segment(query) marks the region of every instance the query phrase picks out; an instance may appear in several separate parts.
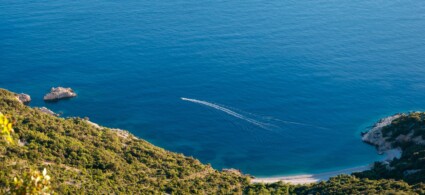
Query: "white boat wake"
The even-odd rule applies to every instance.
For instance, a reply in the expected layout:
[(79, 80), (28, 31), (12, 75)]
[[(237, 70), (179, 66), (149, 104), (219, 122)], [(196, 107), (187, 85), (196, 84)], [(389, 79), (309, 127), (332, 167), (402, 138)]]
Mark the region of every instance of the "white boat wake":
[(216, 104), (200, 100), (193, 99), (187, 98), (182, 97), (181, 100), (186, 101), (187, 101), (203, 105), (210, 107), (223, 112), (232, 116), (243, 120), (260, 127), (264, 129), (269, 130), (269, 127), (272, 126), (271, 124), (263, 123), (253, 119), (247, 117), (241, 114), (224, 107), (220, 106)]
[(311, 127), (324, 130), (332, 130), (326, 127), (318, 126), (316, 125), (303, 123), (290, 121), (282, 120), (274, 118), (269, 119), (272, 120), (286, 124), (289, 124), (301, 126)]
[[(282, 120), (271, 117), (263, 117), (250, 113), (246, 113), (244, 111), (240, 111), (236, 112), (237, 109), (232, 110), (223, 106), (209, 102), (200, 100), (181, 97), (181, 100), (199, 104), (210, 107), (223, 112), (227, 114), (245, 121), (257, 126), (263, 129), (273, 131), (273, 129), (280, 129), (279, 125), (276, 124), (277, 122), (285, 124), (289, 124), (302, 126), (306, 126), (325, 130), (331, 130), (328, 128), (319, 126), (311, 124), (297, 122), (291, 121)], [(268, 121), (266, 122), (261, 122), (259, 121), (246, 116), (246, 115), (250, 115), (252, 117), (256, 118), (260, 118), (264, 119), (261, 121)], [(240, 113), (244, 113), (246, 114), (245, 115)], [(270, 123), (267, 122), (272, 122)]]

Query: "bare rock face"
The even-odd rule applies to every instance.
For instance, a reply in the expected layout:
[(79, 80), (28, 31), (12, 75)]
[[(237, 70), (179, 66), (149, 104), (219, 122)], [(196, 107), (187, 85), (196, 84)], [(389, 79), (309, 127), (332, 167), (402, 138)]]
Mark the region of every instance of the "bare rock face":
[(376, 123), (374, 127), (362, 136), (362, 140), (367, 143), (368, 143), (377, 147), (379, 153), (381, 154), (391, 149), (391, 143), (386, 141), (386, 138), (383, 137), (382, 128), (391, 124), (393, 120), (398, 119), (401, 115), (402, 114), (397, 114), (383, 119)]
[(27, 94), (22, 93), (20, 94), (16, 94), (16, 98), (19, 99), (17, 100), (24, 104), (28, 104), (31, 100), (31, 97)]
[(40, 107), (42, 108), (35, 108), (37, 109), (44, 113), (54, 116), (58, 116), (60, 115), (56, 113), (49, 109), (45, 107)]
[(224, 172), (232, 173), (238, 175), (242, 175), (242, 172), (241, 171), (237, 169), (231, 168), (227, 169), (225, 168), (221, 170)]
[(47, 101), (51, 101), (76, 97), (77, 95), (71, 88), (57, 87), (56, 88), (52, 87), (50, 93), (49, 93), (44, 96), (44, 100)]

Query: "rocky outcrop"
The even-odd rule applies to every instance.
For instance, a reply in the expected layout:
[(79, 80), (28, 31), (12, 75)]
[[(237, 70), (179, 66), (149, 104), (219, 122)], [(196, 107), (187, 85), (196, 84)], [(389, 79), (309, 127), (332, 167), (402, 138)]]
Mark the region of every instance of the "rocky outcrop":
[(39, 108), (35, 108), (37, 109), (44, 113), (54, 116), (58, 116), (60, 115), (56, 113), (49, 109), (45, 107), (41, 107)]
[[(412, 158), (404, 156), (413, 152), (414, 151), (421, 151), (418, 146), (421, 145), (425, 145), (425, 127), (424, 123), (425, 119), (425, 112), (409, 112), (411, 113), (398, 114), (382, 119), (370, 130), (362, 135), (363, 141), (375, 146), (380, 154), (385, 154), (385, 159), (380, 163), (389, 171), (394, 171), (394, 174), (399, 174), (395, 172), (405, 171), (403, 173), (404, 177), (417, 174), (418, 170), (422, 171), (425, 168), (419, 164), (412, 162), (412, 159), (421, 158), (417, 156), (422, 152), (415, 152)], [(395, 159), (400, 159), (397, 161), (392, 161)]]
[(390, 142), (387, 142), (385, 137), (384, 137), (382, 132), (382, 128), (391, 124), (393, 120), (394, 120), (402, 116), (401, 114), (395, 114), (395, 115), (382, 119), (374, 125), (372, 129), (362, 135), (362, 140), (367, 143), (368, 143), (377, 147), (378, 153), (382, 154), (391, 149), (392, 146)]
[[(118, 136), (123, 138), (126, 139), (130, 139), (128, 138), (134, 139), (138, 139), (138, 138), (133, 136), (128, 132), (124, 130), (116, 128), (108, 128), (111, 130), (117, 133)], [(91, 121), (87, 118), (84, 119), (87, 123), (88, 124), (98, 129), (103, 129), (106, 127), (101, 126), (98, 124)]]
[(227, 169), (225, 168), (221, 170), (224, 172), (232, 173), (238, 175), (242, 175), (242, 172), (241, 171), (237, 169), (231, 168)]
[(24, 104), (28, 104), (31, 100), (31, 99), (30, 95), (22, 93), (20, 94), (16, 94), (16, 99), (17, 97), (18, 101)]
[(383, 135), (382, 129), (387, 126), (392, 124), (393, 121), (404, 115), (400, 114), (395, 114), (395, 115), (385, 118), (382, 119), (378, 122), (367, 132), (362, 134), (362, 139), (363, 141), (372, 145), (376, 146), (377, 149), (379, 154), (383, 154), (386, 156), (384, 160), (381, 161), (381, 164), (385, 166), (387, 170), (393, 170), (394, 168), (393, 166), (392, 168), (390, 162), (401, 157), (403, 151), (399, 147), (395, 148), (393, 148), (393, 142), (391, 142), (387, 140), (388, 138)]
[[(412, 112), (407, 115), (405, 114), (398, 114), (382, 119), (377, 123), (376, 123), (372, 129), (362, 135), (362, 140), (367, 143), (368, 143), (377, 147), (379, 153), (385, 153), (390, 150), (398, 148), (391, 147), (395, 143), (406, 143), (411, 142), (415, 144), (421, 145), (425, 145), (425, 141), (422, 136), (418, 134), (412, 129), (415, 124), (410, 124), (409, 131), (402, 133), (398, 134), (388, 133), (387, 137), (384, 137), (382, 130), (385, 127), (392, 124), (393, 121), (401, 117), (414, 117), (410, 115), (421, 114), (420, 112)], [(391, 142), (389, 141), (389, 137), (393, 137)]]
[(72, 98), (77, 96), (77, 95), (71, 88), (57, 87), (52, 87), (50, 93), (49, 93), (44, 96), (44, 100), (47, 101), (53, 101), (63, 99)]

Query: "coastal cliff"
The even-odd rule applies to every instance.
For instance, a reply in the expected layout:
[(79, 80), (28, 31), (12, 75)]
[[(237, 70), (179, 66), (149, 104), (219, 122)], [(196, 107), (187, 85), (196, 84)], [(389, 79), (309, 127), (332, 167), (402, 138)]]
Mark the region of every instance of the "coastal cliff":
[[(425, 112), (410, 112), (412, 113), (398, 114), (385, 118), (380, 121), (369, 131), (362, 136), (363, 141), (375, 146), (380, 154), (385, 153), (391, 156), (385, 160), (380, 162), (376, 162), (374, 166), (371, 170), (360, 173), (356, 173), (357, 176), (375, 179), (402, 179), (410, 183), (416, 183), (425, 182)], [(390, 155), (396, 153), (396, 155)]]
[(374, 125), (372, 129), (362, 135), (362, 140), (365, 142), (375, 146), (380, 154), (381, 154), (391, 149), (392, 149), (392, 143), (388, 141), (387, 137), (384, 137), (382, 130), (385, 127), (389, 126), (396, 119), (402, 116), (402, 114), (395, 114), (395, 115), (388, 117), (382, 119)]
[(405, 114), (396, 114), (382, 119), (375, 124), (370, 130), (365, 133), (362, 134), (362, 139), (364, 142), (372, 145), (375, 146), (379, 154), (385, 154), (385, 158), (386, 159), (381, 162), (387, 165), (393, 160), (401, 157), (402, 151), (400, 147), (398, 147), (394, 146), (393, 142), (388, 139), (388, 137), (384, 136), (383, 129), (384, 128), (391, 125), (393, 121), (403, 116)]
[[(379, 172), (366, 171), (357, 176), (343, 175), (332, 177), (328, 180), (308, 185), (293, 185), (281, 182), (269, 184), (258, 183), (250, 185), (250, 177), (239, 173), (233, 170), (218, 171), (196, 159), (162, 149), (153, 145), (142, 139), (136, 137), (129, 132), (123, 130), (107, 128), (84, 119), (76, 117), (68, 118), (61, 118), (27, 106), (20, 102), (13, 93), (0, 88), (0, 112), (12, 118), (14, 132), (11, 137), (19, 144), (9, 144), (0, 139), (0, 194), (7, 194), (14, 177), (18, 176), (27, 170), (42, 170), (46, 168), (52, 178), (51, 182), (53, 190), (59, 194), (375, 194), (396, 193), (419, 194), (425, 193), (425, 186), (422, 182), (424, 178), (423, 170), (425, 155), (425, 150), (413, 149), (403, 145), (396, 145), (407, 139), (397, 139), (391, 147), (401, 147), (404, 151), (402, 157), (391, 162), (392, 163), (408, 158), (410, 163), (417, 163), (405, 169), (406, 176), (418, 178), (409, 184), (402, 180), (396, 181), (392, 175), (383, 175)], [(422, 127), (424, 124), (423, 119), (425, 115), (421, 113), (418, 118), (408, 115), (400, 117), (391, 121), (391, 125), (381, 128), (382, 134), (386, 141), (392, 141), (391, 136), (400, 134), (413, 122), (406, 122), (413, 118), (415, 122), (413, 127), (413, 135), (405, 134), (411, 141), (421, 143), (423, 137), (419, 140), (419, 135), (423, 135)], [(381, 171), (386, 174), (391, 171), (377, 168), (371, 171)], [(393, 171), (401, 170), (395, 163)]]
[(5, 194), (14, 177), (28, 170), (42, 170), (46, 168), (51, 176), (52, 188), (59, 194), (156, 194), (163, 193), (174, 194), (178, 192), (182, 194), (225, 194), (242, 193), (243, 187), (248, 184), (248, 177), (231, 173), (218, 171), (194, 158), (171, 152), (155, 146), (124, 131), (95, 125), (84, 119), (75, 117), (69, 118), (62, 118), (25, 105), (16, 98), (14, 93), (0, 88), (0, 112), (8, 116), (13, 123), (14, 132), (11, 137), (19, 144), (9, 144), (0, 139), (0, 194)]
[(425, 145), (424, 135), (425, 132), (424, 127), (425, 129), (424, 120), (424, 113), (420, 112), (414, 112), (406, 114), (396, 114), (392, 116), (382, 119), (377, 123), (376, 123), (372, 129), (362, 135), (362, 140), (367, 143), (375, 146), (380, 154), (400, 146), (400, 144), (409, 143), (421, 145)]

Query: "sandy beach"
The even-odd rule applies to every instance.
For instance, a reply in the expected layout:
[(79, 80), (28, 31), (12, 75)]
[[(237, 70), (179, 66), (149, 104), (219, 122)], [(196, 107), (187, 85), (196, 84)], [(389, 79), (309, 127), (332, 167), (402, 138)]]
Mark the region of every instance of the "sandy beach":
[(256, 178), (251, 180), (252, 183), (272, 183), (280, 181), (287, 183), (294, 184), (306, 184), (313, 183), (325, 180), (327, 180), (331, 177), (336, 176), (342, 174), (351, 174), (351, 173), (364, 171), (370, 169), (371, 165), (366, 165), (368, 166), (362, 166), (346, 169), (336, 171), (320, 173), (316, 174), (304, 174), (288, 176), (280, 176), (272, 177)]

